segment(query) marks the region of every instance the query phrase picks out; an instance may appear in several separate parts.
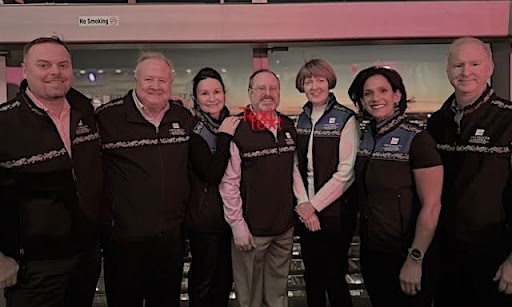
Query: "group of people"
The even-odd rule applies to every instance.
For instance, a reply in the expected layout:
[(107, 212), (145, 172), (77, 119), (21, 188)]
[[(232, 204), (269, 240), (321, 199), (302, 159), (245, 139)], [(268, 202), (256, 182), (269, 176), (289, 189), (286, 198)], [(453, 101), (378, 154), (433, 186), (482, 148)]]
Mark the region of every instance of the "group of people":
[[(281, 86), (278, 76), (268, 69), (254, 71), (248, 82), (249, 103), (242, 114), (230, 115), (225, 103), (226, 90), (221, 75), (212, 68), (202, 68), (193, 79), (193, 106), (188, 111), (182, 98), (172, 95), (173, 64), (160, 53), (142, 53), (135, 67), (135, 90), (94, 110), (88, 98), (72, 88), (73, 78), (71, 57), (67, 46), (57, 37), (39, 37), (24, 48), (22, 70), (24, 79), (17, 97), (0, 105), (0, 284), (9, 307), (92, 306), (103, 257), (106, 294), (109, 306), (136, 307), (179, 306), (186, 236), (189, 240), (192, 259), (188, 277), (189, 306), (227, 306), (233, 281), (239, 307), (288, 306), (287, 288), (294, 234), (300, 235), (308, 306), (353, 306), (345, 276), (348, 270), (348, 250), (357, 227), (361, 237), (360, 259), (364, 281), (373, 306), (450, 306), (512, 306), (512, 103), (498, 97), (487, 83), (494, 70), (491, 49), (480, 40), (468, 37), (455, 40), (448, 51), (446, 71), (456, 92), (429, 118), (426, 131), (407, 120), (407, 93), (400, 74), (388, 67), (370, 67), (359, 72), (347, 91), (359, 114), (340, 104), (331, 91), (337, 84), (336, 73), (327, 61), (317, 58), (304, 63), (296, 77), (296, 88), (308, 99), (296, 123), (278, 111)], [(360, 130), (360, 117), (370, 121)]]

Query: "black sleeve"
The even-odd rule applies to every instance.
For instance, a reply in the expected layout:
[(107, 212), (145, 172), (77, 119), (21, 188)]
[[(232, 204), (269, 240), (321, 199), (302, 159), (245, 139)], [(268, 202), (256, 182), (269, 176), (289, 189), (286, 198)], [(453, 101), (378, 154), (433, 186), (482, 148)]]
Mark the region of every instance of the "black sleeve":
[(212, 154), (205, 140), (199, 135), (193, 132), (190, 139), (190, 160), (193, 171), (203, 180), (208, 183), (218, 185), (221, 181), (228, 163), (230, 156), (230, 144), (233, 137), (231, 135), (224, 133), (218, 133), (216, 140), (216, 152)]
[(437, 150), (436, 143), (430, 134), (426, 131), (422, 131), (415, 136), (411, 144), (411, 147), (409, 152), (409, 156), (412, 169), (418, 169), (431, 167), (435, 166), (442, 165), (442, 161), (440, 156)]

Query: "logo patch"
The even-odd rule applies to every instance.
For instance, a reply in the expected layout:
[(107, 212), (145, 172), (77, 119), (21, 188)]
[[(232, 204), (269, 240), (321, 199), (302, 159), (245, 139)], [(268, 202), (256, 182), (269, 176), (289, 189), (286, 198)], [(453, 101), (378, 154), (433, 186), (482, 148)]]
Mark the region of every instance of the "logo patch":
[(483, 136), (485, 131), (484, 129), (477, 129), (475, 133), (475, 136)]
[(332, 124), (336, 122), (336, 118), (335, 117), (331, 117), (330, 119), (329, 117), (329, 124)]
[(403, 146), (399, 144), (400, 138), (396, 136), (391, 136), (391, 137), (388, 142), (383, 144), (383, 151), (388, 152), (399, 152), (402, 150)]
[(480, 144), (484, 145), (489, 144), (490, 140), (490, 137), (488, 136), (484, 136), (485, 130), (486, 129), (476, 129), (474, 136), (472, 136), (470, 137), (468, 142), (474, 144)]
[(175, 122), (171, 124), (172, 129), (171, 127), (169, 130), (169, 135), (175, 136), (177, 135), (182, 136), (186, 135), (186, 133), (185, 129), (181, 128), (178, 122)]
[(285, 132), (285, 138), (286, 136), (285, 141), (284, 139), (286, 145), (295, 145), (295, 143), (292, 137), (290, 132)]
[(81, 135), (90, 133), (91, 131), (90, 127), (86, 124), (83, 123), (82, 120), (80, 120), (77, 127), (76, 132), (75, 130), (76, 135)]

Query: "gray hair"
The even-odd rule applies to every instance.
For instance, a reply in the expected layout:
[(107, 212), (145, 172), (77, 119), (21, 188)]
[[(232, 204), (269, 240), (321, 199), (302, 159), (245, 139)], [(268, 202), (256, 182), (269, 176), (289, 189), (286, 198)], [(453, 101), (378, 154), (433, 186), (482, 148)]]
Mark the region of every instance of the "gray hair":
[(462, 37), (454, 40), (449, 47), (449, 48), (446, 59), (446, 63), (448, 63), (448, 59), (450, 55), (454, 52), (454, 50), (462, 45), (470, 43), (476, 44), (482, 47), (482, 48), (486, 53), (488, 57), (488, 60), (492, 63), (493, 61), (492, 52), (489, 46), (482, 41), (482, 40), (472, 37)]
[(173, 65), (171, 61), (165, 55), (160, 52), (143, 52), (139, 57), (137, 60), (136, 65), (135, 72), (134, 72), (136, 77), (137, 76), (137, 72), (139, 65), (143, 62), (147, 60), (153, 59), (160, 60), (166, 63), (169, 67), (171, 71), (171, 76), (173, 73)]

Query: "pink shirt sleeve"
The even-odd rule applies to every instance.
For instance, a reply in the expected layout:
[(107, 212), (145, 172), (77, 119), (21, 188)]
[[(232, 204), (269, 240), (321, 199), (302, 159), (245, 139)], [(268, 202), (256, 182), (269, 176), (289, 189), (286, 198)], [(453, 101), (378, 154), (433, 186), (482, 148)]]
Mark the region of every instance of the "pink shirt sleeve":
[(330, 180), (326, 182), (314, 196), (310, 200), (312, 205), (317, 211), (321, 211), (337, 199), (351, 186), (355, 179), (354, 166), (357, 154), (359, 143), (359, 127), (357, 121), (353, 116), (347, 122), (341, 133), (339, 145), (339, 163), (337, 169)]
[(241, 167), (241, 162), (239, 150), (234, 142), (231, 142), (230, 151), (231, 156), (224, 175), (219, 186), (219, 191), (223, 201), (224, 215), (225, 219), (232, 229), (233, 237), (238, 238), (251, 233), (246, 222), (243, 217), (242, 199), (240, 193)]

